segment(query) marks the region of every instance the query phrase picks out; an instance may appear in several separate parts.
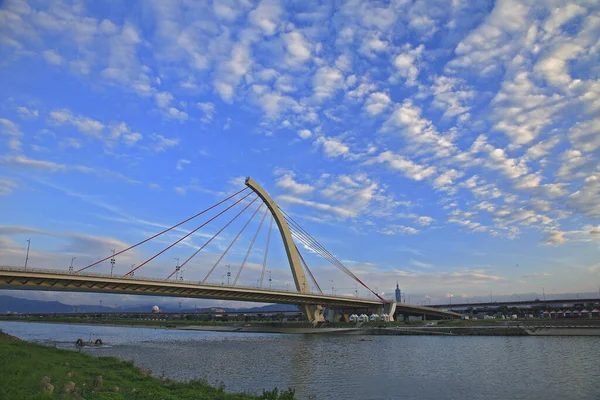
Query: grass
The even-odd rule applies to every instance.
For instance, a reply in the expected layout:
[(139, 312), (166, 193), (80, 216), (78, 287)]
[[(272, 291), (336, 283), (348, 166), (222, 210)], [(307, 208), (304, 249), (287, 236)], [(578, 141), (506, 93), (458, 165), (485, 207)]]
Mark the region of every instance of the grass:
[[(149, 399), (245, 399), (292, 400), (295, 392), (291, 389), (281, 392), (276, 388), (271, 391), (265, 391), (259, 396), (242, 393), (238, 394), (225, 393), (223, 386), (215, 388), (203, 381), (177, 382), (152, 377), (129, 362), (112, 357), (94, 357), (87, 354), (53, 348), (23, 341), (0, 332), (0, 399), (6, 400), (35, 399), (80, 399), (84, 398), (89, 400), (128, 399), (142, 400)], [(55, 391), (51, 394), (42, 391), (44, 377), (49, 377)], [(63, 393), (63, 386), (70, 381), (76, 384), (73, 394)], [(102, 375), (102, 386), (94, 385), (95, 378)]]

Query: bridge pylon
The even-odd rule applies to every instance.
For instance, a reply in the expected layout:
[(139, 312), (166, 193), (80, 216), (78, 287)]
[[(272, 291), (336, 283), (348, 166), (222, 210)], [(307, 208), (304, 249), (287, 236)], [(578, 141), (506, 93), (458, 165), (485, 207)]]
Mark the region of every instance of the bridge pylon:
[[(265, 190), (248, 176), (245, 181), (246, 186), (248, 187), (260, 197), (267, 206), (276, 222), (283, 241), (284, 246), (293, 277), (296, 288), (300, 293), (309, 293), (311, 287), (308, 283), (303, 269), (298, 251), (293, 240), (292, 234), (287, 223), (278, 206)], [(322, 312), (322, 306), (314, 305), (305, 305), (305, 314), (309, 321), (316, 322), (325, 321)]]

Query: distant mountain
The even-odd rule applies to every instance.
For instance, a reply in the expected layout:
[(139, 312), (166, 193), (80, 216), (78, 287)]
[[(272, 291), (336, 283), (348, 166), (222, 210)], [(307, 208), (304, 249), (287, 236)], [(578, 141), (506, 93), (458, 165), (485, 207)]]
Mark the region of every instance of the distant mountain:
[(69, 305), (55, 301), (44, 301), (23, 299), (4, 295), (0, 295), (0, 313), (64, 313), (87, 312), (102, 312), (115, 311), (112, 308), (98, 305)]
[[(4, 295), (0, 295), (0, 314), (11, 313), (72, 313), (95, 312), (149, 312), (155, 304), (144, 304), (133, 306), (117, 308), (95, 305), (69, 305), (56, 301), (46, 301), (22, 299)], [(298, 307), (293, 305), (281, 304), (271, 304), (266, 306), (246, 308), (227, 308), (217, 306), (213, 308), (223, 309), (226, 312), (268, 312), (291, 311), (297, 311)], [(162, 306), (158, 304), (163, 312), (174, 312), (191, 313), (200, 312), (200, 309), (182, 309), (172, 306)]]

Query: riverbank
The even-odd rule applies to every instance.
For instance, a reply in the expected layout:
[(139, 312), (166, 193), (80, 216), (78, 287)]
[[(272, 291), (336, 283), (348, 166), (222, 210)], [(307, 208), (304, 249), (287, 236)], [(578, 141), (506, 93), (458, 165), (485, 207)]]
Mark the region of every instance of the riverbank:
[(289, 390), (279, 393), (277, 389), (258, 396), (244, 393), (234, 394), (226, 393), (223, 387), (214, 387), (202, 381), (178, 382), (152, 377), (151, 371), (138, 368), (132, 363), (112, 357), (95, 357), (85, 354), (67, 350), (63, 350), (24, 341), (0, 331), (0, 399), (7, 400), (62, 398), (67, 399), (159, 399), (269, 399), (290, 400), (294, 398), (293, 391)]
[(9, 317), (3, 316), (0, 320), (19, 322), (48, 323), (59, 323), (83, 325), (106, 326), (194, 331), (288, 334), (338, 334), (361, 335), (431, 335), (454, 336), (600, 336), (600, 318), (580, 319), (548, 320), (534, 319), (504, 321), (498, 320), (454, 320), (399, 322), (382, 322), (365, 324), (347, 323), (328, 323), (317, 327), (305, 322), (261, 322), (247, 323), (239, 322), (195, 321), (164, 319), (150, 320), (146, 319), (138, 320), (127, 319), (46, 317)]

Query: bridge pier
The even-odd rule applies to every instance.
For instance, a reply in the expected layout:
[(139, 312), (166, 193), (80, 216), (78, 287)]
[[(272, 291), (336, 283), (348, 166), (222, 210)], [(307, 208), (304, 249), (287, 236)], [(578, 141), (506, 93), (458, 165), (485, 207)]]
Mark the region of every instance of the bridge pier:
[(323, 307), (320, 305), (306, 305), (304, 306), (306, 318), (308, 319), (308, 321), (314, 323), (312, 324), (316, 324), (319, 322), (325, 322), (325, 319)]

